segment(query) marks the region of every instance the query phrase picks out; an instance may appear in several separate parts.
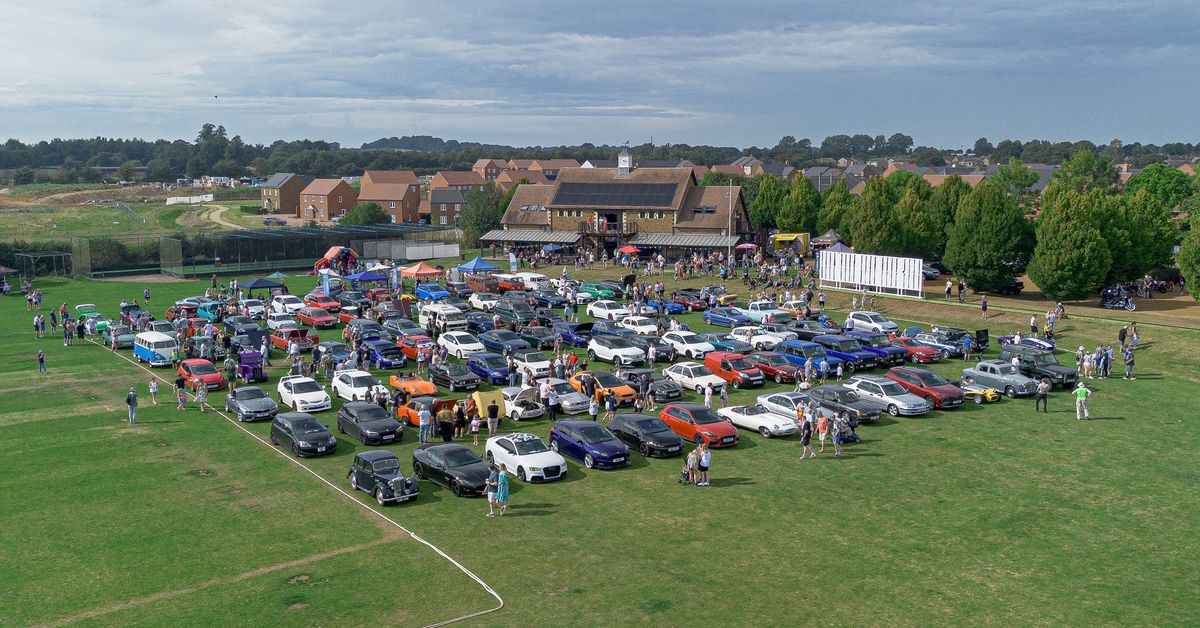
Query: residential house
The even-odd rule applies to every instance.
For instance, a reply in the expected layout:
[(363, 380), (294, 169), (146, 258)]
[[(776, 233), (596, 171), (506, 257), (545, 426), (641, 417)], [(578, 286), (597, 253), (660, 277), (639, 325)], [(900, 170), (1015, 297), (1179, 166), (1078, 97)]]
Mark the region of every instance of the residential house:
[[(938, 187), (955, 174), (926, 174), (921, 177), (933, 187)], [(966, 175), (958, 175), (964, 183), (973, 188), (983, 181), (987, 178), (987, 174), (968, 174)]]
[(457, 226), (458, 217), (466, 203), (467, 191), (453, 188), (443, 188), (439, 189), (431, 189), (429, 194), (430, 218), (430, 225), (442, 225)]
[(500, 160), (481, 158), (476, 161), (471, 170), (480, 175), (486, 181), (492, 181), (496, 179), (499, 174), (507, 170), (507, 166), (506, 162)]
[(262, 209), (268, 213), (280, 213), (296, 215), (300, 214), (301, 191), (314, 179), (310, 176), (304, 176), (291, 173), (274, 173), (261, 187)]
[(757, 176), (761, 174), (770, 175), (783, 180), (785, 182), (789, 182), (797, 174), (797, 170), (793, 167), (786, 164), (764, 163), (760, 163), (752, 167), (751, 176)]
[(574, 159), (543, 159), (541, 160), (535, 160), (528, 169), (531, 172), (541, 172), (548, 180), (554, 180), (562, 169), (567, 168), (578, 168), (580, 165), (578, 161)]
[(840, 169), (824, 166), (814, 166), (804, 170), (804, 176), (809, 179), (813, 186), (819, 191), (824, 191), (833, 187), (844, 177), (844, 173)]
[(1177, 166), (1176, 168), (1182, 172), (1190, 176), (1194, 176), (1197, 170), (1195, 164), (1189, 163), (1184, 163)]
[(755, 170), (762, 166), (763, 162), (760, 160), (752, 156), (743, 156), (733, 161), (730, 165), (738, 167), (743, 170), (743, 176), (750, 177), (754, 176)]
[(529, 170), (535, 160), (531, 159), (510, 159), (507, 163), (507, 170), (522, 171)]
[(473, 171), (440, 171), (432, 177), (430, 184), (430, 189), (450, 189), (469, 190), (473, 188), (482, 190), (486, 183), (484, 177), (478, 173)]
[(746, 176), (744, 169), (740, 166), (730, 165), (712, 165), (709, 170), (717, 174), (739, 176)]
[(357, 205), (358, 199), (358, 193), (347, 183), (340, 179), (315, 179), (301, 191), (301, 202), (297, 217), (321, 222), (328, 221), (341, 216)]
[(853, 164), (846, 167), (844, 171), (846, 175), (854, 176), (862, 178), (869, 178), (877, 175), (879, 171), (871, 165), (867, 164)]
[(584, 168), (617, 168), (617, 160), (610, 160), (590, 159), (592, 160), (587, 160), (579, 167)]
[(364, 172), (358, 197), (359, 202), (377, 202), (391, 217), (393, 223), (419, 223), (420, 183), (414, 171), (406, 170), (393, 171), (369, 170)]
[(496, 178), (494, 182), (496, 186), (506, 192), (514, 188), (520, 180), (524, 180), (528, 183), (533, 184), (548, 184), (550, 181), (543, 172), (538, 170), (518, 171), (503, 170)]

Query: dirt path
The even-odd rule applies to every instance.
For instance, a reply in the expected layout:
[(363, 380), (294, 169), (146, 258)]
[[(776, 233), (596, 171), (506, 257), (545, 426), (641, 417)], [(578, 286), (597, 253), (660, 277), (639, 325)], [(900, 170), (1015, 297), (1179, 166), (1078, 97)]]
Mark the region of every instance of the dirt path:
[(233, 229), (241, 229), (246, 228), (242, 225), (222, 219), (222, 214), (230, 209), (227, 206), (214, 204), (207, 204), (203, 206), (214, 210), (203, 216), (209, 221), (215, 223), (221, 226)]

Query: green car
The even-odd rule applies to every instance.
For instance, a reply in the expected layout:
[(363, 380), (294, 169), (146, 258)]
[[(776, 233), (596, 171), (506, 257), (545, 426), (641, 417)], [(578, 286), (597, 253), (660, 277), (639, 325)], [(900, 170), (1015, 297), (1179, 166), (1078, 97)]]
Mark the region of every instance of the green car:
[(87, 319), (95, 319), (95, 330), (102, 331), (107, 327), (108, 323), (104, 316), (97, 311), (95, 305), (90, 303), (75, 305), (75, 309), (78, 316), (79, 323), (86, 324)]
[(579, 286), (578, 291), (589, 295), (598, 300), (603, 299), (609, 299), (613, 298), (615, 293), (610, 289), (595, 282), (585, 282)]
[(122, 324), (113, 324), (107, 326), (101, 333), (101, 338), (106, 346), (111, 346), (113, 336), (116, 335), (118, 348), (128, 348), (133, 346), (136, 334), (129, 326)]
[(527, 326), (518, 330), (518, 335), (536, 349), (543, 349), (552, 348), (555, 340), (555, 335), (552, 330), (544, 326)]

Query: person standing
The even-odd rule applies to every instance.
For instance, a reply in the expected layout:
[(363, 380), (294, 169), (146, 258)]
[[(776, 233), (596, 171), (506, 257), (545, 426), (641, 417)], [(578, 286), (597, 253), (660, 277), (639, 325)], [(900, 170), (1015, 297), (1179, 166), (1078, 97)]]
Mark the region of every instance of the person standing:
[(487, 419), (488, 433), (489, 437), (493, 437), (496, 435), (499, 421), (499, 407), (496, 402), (495, 398), (493, 398), (487, 407)]
[(38, 372), (42, 374), (47, 374), (48, 372), (46, 365), (45, 353), (43, 349), (39, 349), (37, 355)]
[(945, 284), (944, 291), (944, 300), (949, 301), (951, 297), (952, 287), (953, 289), (953, 284), (952, 280), (948, 278)]
[(1131, 380), (1136, 379), (1133, 375), (1134, 363), (1134, 354), (1132, 348), (1127, 347), (1123, 350), (1124, 372), (1124, 379)]
[(158, 387), (158, 383), (157, 378), (151, 375), (148, 386), (149, 391), (152, 401), (152, 405), (158, 405), (157, 398)]
[(499, 507), (499, 516), (503, 516), (507, 509), (509, 498), (509, 481), (507, 471), (505, 464), (500, 463), (497, 475), (496, 496), (496, 502)]
[(1038, 334), (1038, 327), (1037, 318), (1036, 314), (1032, 314), (1030, 320), (1030, 333), (1031, 337), (1036, 338)]
[(553, 423), (557, 423), (557, 415), (559, 404), (559, 400), (557, 392), (551, 389), (547, 399), (546, 406), (550, 421)]
[(474, 446), (479, 446), (479, 434), (481, 419), (478, 413), (472, 413), (469, 424), (470, 426), (470, 433), (472, 437), (472, 442)]
[(706, 408), (711, 410), (713, 401), (713, 389), (711, 383), (706, 383), (704, 390), (704, 405)]
[(964, 361), (969, 361), (971, 357), (972, 345), (973, 342), (971, 337), (968, 335), (964, 335), (963, 340), (963, 357)]
[(819, 414), (817, 421), (817, 429), (819, 444), (819, 449), (818, 453), (823, 453), (826, 439), (829, 429), (829, 425), (828, 418), (823, 414)]
[(193, 383), (196, 399), (200, 412), (204, 413), (204, 406), (207, 402), (208, 388), (206, 384), (201, 380), (197, 378)]
[(1044, 413), (1048, 413), (1048, 394), (1051, 388), (1049, 381), (1044, 378), (1038, 382), (1035, 394), (1035, 413), (1040, 407)]
[(699, 454), (697, 462), (698, 479), (697, 486), (710, 486), (708, 474), (711, 462), (712, 455), (707, 442), (703, 442), (698, 446)]
[(981, 319), (986, 321), (987, 317), (987, 310), (988, 304), (986, 295), (981, 298)]
[(485, 482), (489, 511), (486, 517), (492, 517), (496, 516), (496, 498), (499, 482), (499, 476), (498, 469), (495, 464), (488, 464), (488, 476)]
[(590, 416), (592, 421), (596, 421), (598, 417), (599, 411), (599, 402), (593, 395), (589, 403), (588, 412)]
[(1088, 406), (1088, 399), (1093, 391), (1087, 388), (1083, 382), (1078, 382), (1077, 387), (1071, 392), (1076, 398), (1076, 408), (1077, 420), (1083, 419), (1085, 420), (1090, 419), (1090, 414)]
[(699, 446), (690, 452), (687, 457), (685, 463), (688, 478), (687, 483), (690, 485), (697, 485), (698, 468), (700, 452), (699, 451)]
[(721, 390), (719, 395), (721, 403), (721, 408), (727, 408), (729, 404), (728, 386), (722, 386)]
[(420, 443), (427, 443), (429, 439), (432, 419), (431, 413), (428, 405), (423, 405), (418, 412), (419, 433), (418, 437)]
[(957, 295), (959, 303), (965, 303), (965, 284), (964, 280), (960, 277), (957, 284)]
[(839, 363), (836, 368), (836, 380), (839, 384), (842, 383), (844, 373), (843, 364)]
[(1137, 330), (1136, 323), (1131, 323), (1130, 328), (1130, 343), (1132, 350), (1136, 350), (1138, 348), (1140, 339), (1139, 334)]
[(811, 446), (811, 440), (813, 432), (812, 422), (806, 416), (802, 416), (800, 424), (801, 440), (802, 447), (801, 460), (804, 460), (806, 452), (808, 458), (812, 458), (816, 455)]
[(1119, 343), (1123, 348), (1127, 345), (1128, 339), (1128, 325), (1124, 325), (1126, 326), (1122, 326), (1118, 332), (1118, 339)]
[(453, 414), (448, 406), (444, 406), (437, 414), (438, 429), (443, 442), (452, 442), (453, 438), (453, 425), (454, 421)]
[(136, 424), (136, 419), (138, 403), (137, 395), (135, 389), (131, 386), (125, 398), (128, 410), (128, 423), (131, 425)]

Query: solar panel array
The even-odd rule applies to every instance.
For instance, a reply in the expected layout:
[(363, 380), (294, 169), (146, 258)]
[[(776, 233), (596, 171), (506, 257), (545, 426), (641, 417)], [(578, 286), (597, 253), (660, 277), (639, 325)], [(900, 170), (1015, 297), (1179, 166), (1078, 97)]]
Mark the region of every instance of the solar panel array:
[(612, 207), (671, 207), (678, 184), (674, 183), (605, 183), (563, 182), (558, 184), (552, 205), (559, 206)]

